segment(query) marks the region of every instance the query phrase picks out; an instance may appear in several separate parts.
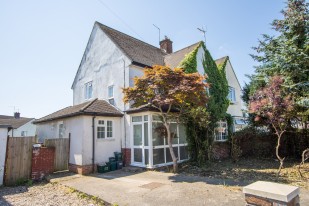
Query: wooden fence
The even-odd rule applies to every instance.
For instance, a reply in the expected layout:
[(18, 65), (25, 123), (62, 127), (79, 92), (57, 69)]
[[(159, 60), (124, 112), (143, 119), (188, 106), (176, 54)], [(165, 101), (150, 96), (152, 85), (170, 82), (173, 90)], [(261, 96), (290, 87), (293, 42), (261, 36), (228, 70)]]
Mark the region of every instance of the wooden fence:
[(4, 180), (6, 185), (14, 185), (17, 181), (29, 179), (31, 174), (32, 152), (32, 147), (36, 142), (36, 137), (9, 137), (8, 139), (7, 146), (7, 150), (5, 166), (5, 176)]
[(55, 152), (54, 167), (54, 171), (59, 171), (68, 170), (69, 157), (70, 149), (70, 138), (63, 138), (59, 139), (45, 139), (44, 144), (45, 146), (50, 147), (55, 147)]

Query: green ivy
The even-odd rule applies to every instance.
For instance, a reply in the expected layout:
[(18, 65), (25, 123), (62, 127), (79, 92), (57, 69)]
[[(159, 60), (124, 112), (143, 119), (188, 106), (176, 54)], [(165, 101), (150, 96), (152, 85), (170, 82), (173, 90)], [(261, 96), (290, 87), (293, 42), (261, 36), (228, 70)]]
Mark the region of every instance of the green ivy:
[(206, 126), (200, 126), (192, 117), (187, 123), (187, 137), (190, 155), (193, 160), (198, 162), (199, 164), (203, 164), (206, 160), (210, 158), (211, 154), (211, 150), (214, 137), (214, 131), (217, 126), (217, 122), (220, 120), (227, 120), (229, 127), (229, 134), (232, 134), (231, 126), (233, 122), (232, 117), (226, 114), (227, 109), (229, 105), (229, 101), (227, 98), (229, 90), (227, 81), (226, 76), (226, 69), (225, 69), (228, 59), (227, 57), (221, 65), (217, 66), (210, 53), (202, 41), (197, 47), (184, 58), (180, 65), (187, 73), (197, 72), (197, 58), (196, 56), (199, 48), (202, 47), (204, 50), (203, 66), (204, 70), (207, 75), (206, 81), (210, 84), (209, 91), (209, 100), (207, 104), (207, 111), (209, 115), (210, 123)]
[(186, 54), (184, 58), (179, 65), (179, 67), (184, 69), (187, 73), (193, 73), (197, 72), (197, 58), (196, 58), (198, 50), (203, 43), (201, 42), (194, 50), (187, 54)]

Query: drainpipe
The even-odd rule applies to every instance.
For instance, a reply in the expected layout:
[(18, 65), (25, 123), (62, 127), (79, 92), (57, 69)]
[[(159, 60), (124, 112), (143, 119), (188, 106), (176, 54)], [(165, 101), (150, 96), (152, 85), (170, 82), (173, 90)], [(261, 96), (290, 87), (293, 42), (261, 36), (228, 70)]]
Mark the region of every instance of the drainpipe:
[(92, 158), (93, 172), (94, 174), (95, 168), (95, 120), (96, 116), (93, 116), (92, 119)]
[[(124, 113), (123, 119), (124, 127), (124, 140), (125, 138), (124, 142), (125, 140), (124, 145), (124, 150), (125, 148), (124, 152), (123, 157), (124, 155), (124, 160), (126, 160), (126, 151), (125, 153), (126, 147), (126, 119), (125, 121), (126, 117)], [(125, 78), (126, 80), (125, 75), (126, 75), (125, 68), (125, 60), (123, 59), (122, 58), (123, 62), (123, 71), (124, 75), (123, 84), (123, 88), (125, 88)], [(124, 111), (126, 108), (126, 104), (124, 104)], [(122, 138), (121, 140), (121, 148), (122, 146)]]

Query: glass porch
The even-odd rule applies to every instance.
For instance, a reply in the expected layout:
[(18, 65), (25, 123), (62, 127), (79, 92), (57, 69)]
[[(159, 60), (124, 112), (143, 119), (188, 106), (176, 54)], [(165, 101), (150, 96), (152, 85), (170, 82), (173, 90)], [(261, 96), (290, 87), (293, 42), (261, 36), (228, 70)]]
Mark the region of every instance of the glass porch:
[[(151, 168), (172, 164), (172, 160), (169, 149), (166, 136), (164, 130), (164, 126), (161, 121), (158, 115), (154, 113), (143, 113), (143, 115), (139, 114), (133, 115), (131, 117), (131, 129), (132, 127), (131, 136), (131, 145), (132, 143), (131, 152), (131, 161), (132, 165), (137, 166)], [(178, 158), (178, 161), (181, 162), (188, 159), (188, 154), (185, 129), (183, 125), (175, 123), (171, 123), (171, 130), (173, 137), (173, 147), (175, 154)]]

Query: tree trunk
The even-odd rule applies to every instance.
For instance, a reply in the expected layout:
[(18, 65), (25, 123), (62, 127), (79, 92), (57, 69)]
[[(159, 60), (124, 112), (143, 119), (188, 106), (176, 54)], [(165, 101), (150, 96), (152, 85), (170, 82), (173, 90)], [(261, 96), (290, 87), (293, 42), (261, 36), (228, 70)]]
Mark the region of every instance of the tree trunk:
[(172, 145), (172, 140), (170, 128), (168, 123), (163, 124), (165, 125), (167, 132), (167, 138), (170, 152), (173, 162), (173, 172), (176, 173), (178, 172), (178, 169), (177, 158), (174, 152)]
[(279, 154), (279, 149), (280, 145), (281, 137), (283, 133), (283, 132), (279, 134), (277, 132), (278, 136), (278, 139), (276, 149), (276, 155), (280, 163), (279, 169), (277, 174), (277, 178), (279, 177), (281, 170), (283, 166), (283, 162), (285, 158), (281, 158)]

